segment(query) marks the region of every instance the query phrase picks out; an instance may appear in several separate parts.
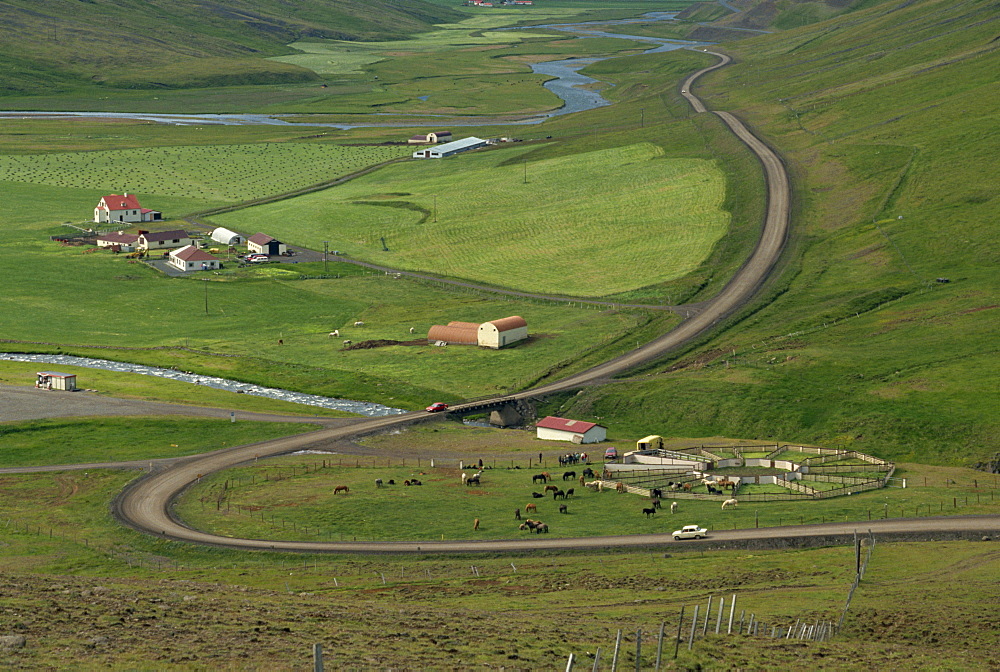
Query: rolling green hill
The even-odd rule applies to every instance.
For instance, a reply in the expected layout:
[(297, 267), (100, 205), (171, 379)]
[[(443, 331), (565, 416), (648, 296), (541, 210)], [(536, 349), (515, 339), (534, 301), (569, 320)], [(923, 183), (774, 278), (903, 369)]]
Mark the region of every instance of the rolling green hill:
[(0, 45), (0, 94), (40, 94), (97, 84), (111, 87), (140, 88), (197, 87), (221, 85), (304, 81), (316, 78), (314, 72), (263, 58), (292, 52), (285, 45), (303, 38), (351, 40), (392, 40), (427, 30), (435, 23), (453, 20), (461, 15), (451, 9), (417, 0), (340, 0), (334, 2), (303, 0), (290, 3), (279, 0), (197, 2), (193, 0), (153, 0), (148, 2), (108, 0), (51, 0), (42, 4), (31, 0), (10, 0), (0, 3), (0, 25), (4, 25), (4, 38)]
[(781, 278), (773, 283), (759, 309), (642, 380), (584, 392), (564, 413), (617, 418), (640, 436), (648, 432), (696, 435), (717, 433), (762, 438), (774, 437), (849, 446), (888, 457), (974, 465), (994, 451), (998, 432), (997, 346), (1000, 317), (996, 224), (1000, 143), (996, 72), (1000, 64), (996, 37), (1000, 16), (994, 4), (926, 0), (912, 3), (885, 3), (822, 23), (725, 45), (738, 62), (712, 75), (699, 89), (713, 108), (730, 110), (745, 119), (783, 152), (792, 170), (796, 196), (795, 230)]

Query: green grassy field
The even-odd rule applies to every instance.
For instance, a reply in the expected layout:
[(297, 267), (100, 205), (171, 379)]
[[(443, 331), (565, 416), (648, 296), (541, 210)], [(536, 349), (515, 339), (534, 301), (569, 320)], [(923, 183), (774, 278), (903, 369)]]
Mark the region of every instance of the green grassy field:
[[(349, 255), (399, 268), (415, 269), (523, 290), (567, 295), (600, 296), (680, 277), (697, 268), (726, 229), (728, 217), (720, 208), (724, 186), (722, 175), (711, 162), (697, 160), (665, 159), (655, 145), (639, 144), (567, 157), (527, 161), (523, 149), (498, 149), (436, 161), (424, 161), (388, 168), (332, 190), (212, 218), (222, 226), (256, 230), (269, 224), (283, 239), (293, 242), (328, 239)], [(622, 274), (621, 266), (646, 267), (644, 273)], [(487, 240), (506, 240), (503, 246), (485, 245)], [(382, 238), (390, 251), (382, 251)]]
[(177, 457), (202, 453), (227, 447), (246, 444), (314, 430), (317, 426), (287, 423), (231, 422), (227, 420), (143, 417), (139, 418), (52, 419), (0, 424), (0, 444), (4, 445), (0, 458), (0, 467), (9, 467), (137, 460)]

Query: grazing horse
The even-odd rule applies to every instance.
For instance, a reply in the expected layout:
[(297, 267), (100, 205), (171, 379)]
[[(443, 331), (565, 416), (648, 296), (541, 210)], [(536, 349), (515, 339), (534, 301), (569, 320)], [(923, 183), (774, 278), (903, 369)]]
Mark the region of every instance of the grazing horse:
[(537, 534), (548, 533), (549, 529), (547, 524), (539, 521), (535, 524), (534, 530)]
[(556, 490), (553, 494), (553, 498), (554, 500), (559, 497), (561, 496), (565, 501), (566, 495), (566, 494), (563, 490), (559, 489), (561, 490)]
[(334, 490), (334, 494), (339, 494), (337, 493), (344, 492), (345, 494), (349, 494), (349, 487), (346, 485), (337, 485)]
[(616, 492), (620, 494), (623, 493), (627, 492), (626, 485), (622, 482), (617, 482), (616, 485)]
[(553, 480), (553, 478), (549, 472), (542, 472), (542, 474), (545, 478), (547, 482), (551, 480)]
[(544, 489), (544, 493), (546, 493), (546, 494), (551, 491), (554, 492), (558, 491), (560, 489), (556, 486), (552, 485), (546, 485)]
[(657, 498), (652, 498), (651, 501), (652, 508), (656, 509), (660, 509), (661, 507), (661, 501)]
[(562, 480), (566, 480), (575, 479), (576, 477), (576, 472), (574, 471), (568, 471), (563, 473)]
[(678, 504), (676, 501), (672, 502), (670, 506), (670, 510), (671, 514), (675, 514), (678, 508)]
[(532, 497), (536, 499), (541, 498), (542, 498), (546, 495), (542, 494), (544, 493), (532, 492)]
[(376, 480), (375, 478), (375, 484), (377, 488), (379, 488), (383, 487), (383, 482), (381, 478), (377, 478)]
[(726, 499), (722, 504), (722, 511), (731, 506), (736, 509), (738, 505), (738, 500), (734, 498)]
[(515, 515), (514, 513), (515, 520), (521, 520), (521, 513), (519, 508), (515, 510)]
[(723, 488), (730, 489), (735, 488), (736, 484), (734, 481), (727, 479), (718, 481), (718, 485)]
[(543, 482), (541, 483), (546, 483), (546, 477), (544, 473), (542, 474), (537, 474), (532, 476), (532, 482), (533, 484), (539, 481)]
[(649, 491), (651, 496), (652, 497), (658, 499), (663, 497), (662, 490), (659, 488), (654, 488)]
[(344, 340), (343, 343), (344, 346), (348, 346), (352, 344), (352, 341), (348, 339), (349, 340)]
[(409, 486), (411, 485), (411, 481), (409, 480), (404, 480), (404, 486)]
[(582, 473), (583, 477), (588, 478), (594, 478), (594, 472), (592, 468), (588, 467), (584, 469)]
[(422, 482), (419, 480), (415, 479), (411, 479), (410, 481), (410, 485), (415, 486), (421, 486)]
[(395, 483), (394, 479), (389, 479), (387, 483), (389, 484), (387, 485), (395, 485)]
[(474, 476), (466, 479), (466, 486), (470, 486), (474, 485), (478, 486), (481, 484), (478, 476)]
[(656, 510), (654, 509), (656, 508), (643, 508), (642, 511), (646, 516), (648, 518), (652, 515), (654, 515)]
[(479, 518), (475, 518), (474, 521), (473, 529), (474, 531), (478, 531), (479, 530), (480, 520)]
[(566, 504), (561, 504), (559, 507), (559, 513), (568, 513), (568, 508)]
[(564, 499), (569, 497), (570, 496), (574, 495), (576, 489), (572, 488), (568, 488), (570, 489), (566, 490)]
[(586, 481), (585, 477), (582, 474), (579, 478), (579, 482), (581, 486), (584, 486)]
[(689, 482), (685, 483), (680, 487), (686, 492), (690, 492), (692, 489), (692, 483)]
[(525, 506), (525, 513), (532, 512), (537, 512), (537, 508), (535, 503), (530, 503)]

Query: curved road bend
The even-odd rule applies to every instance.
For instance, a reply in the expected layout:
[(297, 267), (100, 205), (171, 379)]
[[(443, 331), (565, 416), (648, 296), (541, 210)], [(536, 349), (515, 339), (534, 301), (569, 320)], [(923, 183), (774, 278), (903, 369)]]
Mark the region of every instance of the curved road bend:
[[(347, 427), (332, 428), (263, 443), (228, 449), (174, 463), (163, 470), (132, 482), (115, 500), (112, 507), (120, 521), (137, 530), (175, 540), (233, 548), (312, 552), (408, 553), (442, 553), (569, 548), (631, 547), (672, 542), (667, 534), (593, 538), (433, 542), (309, 542), (227, 538), (187, 528), (169, 513), (174, 499), (201, 476), (261, 457), (288, 453), (331, 440), (344, 439), (412, 422), (430, 414), (415, 412), (402, 415), (364, 420)], [(716, 113), (757, 155), (765, 168), (768, 208), (760, 240), (752, 255), (722, 291), (699, 313), (681, 323), (675, 329), (632, 352), (561, 381), (502, 398), (516, 399), (576, 388), (595, 381), (605, 380), (624, 370), (655, 359), (694, 338), (746, 303), (768, 277), (784, 246), (789, 224), (790, 200), (788, 177), (778, 156), (731, 114)], [(713, 533), (714, 541), (733, 541), (777, 537), (852, 534), (857, 526), (835, 524), (797, 528), (728, 531)], [(872, 530), (928, 530), (996, 528), (996, 521), (972, 523), (967, 519), (934, 522), (924, 519), (911, 522), (887, 521), (871, 524)], [(716, 53), (721, 62), (691, 75), (682, 85), (682, 93), (700, 113), (706, 109), (690, 91), (691, 84), (702, 74), (727, 64), (730, 58)]]

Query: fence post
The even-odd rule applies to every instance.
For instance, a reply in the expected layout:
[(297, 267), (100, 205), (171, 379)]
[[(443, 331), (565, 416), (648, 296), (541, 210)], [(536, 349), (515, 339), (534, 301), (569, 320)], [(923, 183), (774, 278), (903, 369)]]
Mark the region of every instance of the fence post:
[(655, 666), (655, 672), (659, 672), (661, 662), (662, 654), (662, 648), (665, 626), (665, 621), (663, 621), (660, 628), (657, 645), (657, 650)]
[(693, 616), (690, 636), (688, 642), (688, 650), (691, 651), (696, 631), (698, 615), (699, 605), (696, 604), (694, 608), (694, 612)]
[(703, 637), (707, 634), (707, 627), (710, 615), (710, 611), (712, 602), (714, 596), (710, 596), (707, 604), (701, 633)]
[(640, 672), (641, 650), (641, 642), (642, 632), (641, 628), (636, 631), (636, 641), (635, 672)]
[(715, 634), (719, 634), (724, 611), (724, 598), (720, 598), (719, 607), (717, 617), (717, 621), (715, 630)]
[(566, 667), (564, 672), (571, 672), (573, 667), (574, 661), (574, 654), (570, 653), (568, 658)]
[(729, 618), (728, 620), (727, 635), (732, 635), (732, 628), (735, 610), (736, 600), (736, 594), (733, 594), (731, 602)]
[(620, 629), (617, 631), (617, 635), (611, 668), (611, 672), (615, 672), (617, 666), (618, 656), (621, 642), (622, 632)]
[(678, 655), (680, 642), (682, 635), (682, 629), (684, 617), (685, 606), (682, 605), (681, 611), (678, 623), (677, 633), (673, 658), (676, 659)]
[(313, 660), (314, 672), (323, 672), (323, 658), (322, 645), (318, 643), (313, 645)]

